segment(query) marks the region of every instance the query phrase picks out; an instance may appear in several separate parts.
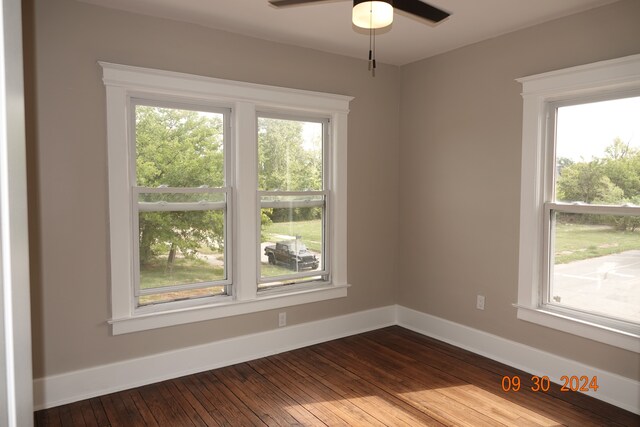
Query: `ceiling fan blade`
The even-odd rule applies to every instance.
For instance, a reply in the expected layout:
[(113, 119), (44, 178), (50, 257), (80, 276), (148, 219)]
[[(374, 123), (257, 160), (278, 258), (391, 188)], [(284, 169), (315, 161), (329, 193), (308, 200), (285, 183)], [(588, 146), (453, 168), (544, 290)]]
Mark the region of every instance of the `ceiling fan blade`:
[(325, 1), (327, 0), (269, 0), (270, 4), (276, 7), (289, 6), (298, 5), (317, 2)]
[(406, 12), (437, 23), (451, 15), (450, 14), (442, 10), (418, 0), (393, 0), (393, 7)]

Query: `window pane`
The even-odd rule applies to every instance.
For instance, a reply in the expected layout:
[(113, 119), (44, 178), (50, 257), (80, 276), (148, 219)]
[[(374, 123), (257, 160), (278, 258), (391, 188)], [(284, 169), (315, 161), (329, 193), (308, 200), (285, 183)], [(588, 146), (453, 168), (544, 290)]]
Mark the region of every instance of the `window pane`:
[(180, 109), (135, 105), (136, 125), (136, 180), (139, 187), (158, 187), (163, 185), (170, 187), (198, 187), (204, 185), (211, 187), (224, 187), (223, 122), (224, 114)]
[(322, 207), (313, 207), (311, 208), (284, 208), (262, 209), (261, 244), (261, 278), (268, 278), (323, 270), (323, 228)]
[(323, 127), (323, 123), (267, 118), (259, 117), (258, 122), (258, 133), (259, 189), (265, 191), (289, 191), (322, 190), (323, 186)]
[(556, 200), (566, 202), (581, 202), (592, 204), (615, 205), (629, 203), (640, 205), (640, 97), (635, 97), (561, 107), (557, 109), (556, 136)]
[(214, 211), (148, 212), (139, 212), (139, 246), (140, 290), (170, 286), (219, 281), (226, 279), (224, 256), (224, 213), (218, 209)]
[(553, 227), (554, 253), (552, 260), (553, 267), (550, 294), (550, 303), (633, 322), (640, 322), (640, 216), (621, 216), (563, 213), (555, 213), (555, 226)]

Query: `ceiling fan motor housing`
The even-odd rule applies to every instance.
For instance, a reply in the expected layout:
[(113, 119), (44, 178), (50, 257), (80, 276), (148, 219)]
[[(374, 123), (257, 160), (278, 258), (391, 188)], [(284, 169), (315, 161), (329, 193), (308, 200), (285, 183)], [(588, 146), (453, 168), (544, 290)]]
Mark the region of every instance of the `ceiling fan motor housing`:
[(393, 0), (377, 0), (373, 1), (367, 0), (354, 0), (353, 5), (352, 20), (353, 24), (359, 27), (367, 29), (376, 29), (385, 27), (389, 25), (393, 22)]

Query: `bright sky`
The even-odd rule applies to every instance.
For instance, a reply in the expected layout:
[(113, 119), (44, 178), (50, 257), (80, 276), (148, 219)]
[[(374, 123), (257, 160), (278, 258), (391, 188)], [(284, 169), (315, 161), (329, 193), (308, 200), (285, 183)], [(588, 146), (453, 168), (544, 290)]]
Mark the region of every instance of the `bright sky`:
[(321, 149), (323, 127), (322, 123), (312, 122), (303, 122), (303, 148), (306, 150), (317, 150)]
[(566, 157), (576, 161), (583, 159), (588, 161), (595, 157), (604, 157), (606, 148), (617, 136), (625, 143), (629, 143), (632, 148), (640, 149), (640, 97), (627, 98), (558, 108), (556, 158)]

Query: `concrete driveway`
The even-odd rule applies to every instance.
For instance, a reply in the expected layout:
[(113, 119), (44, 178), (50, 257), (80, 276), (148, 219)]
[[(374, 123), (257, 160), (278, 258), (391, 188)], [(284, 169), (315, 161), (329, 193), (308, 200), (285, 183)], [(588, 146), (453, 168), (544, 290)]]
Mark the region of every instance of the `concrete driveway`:
[(552, 298), (560, 298), (560, 303), (571, 307), (595, 311), (608, 315), (640, 323), (640, 250), (633, 250), (617, 254), (588, 259), (555, 266), (555, 271), (552, 290)]

